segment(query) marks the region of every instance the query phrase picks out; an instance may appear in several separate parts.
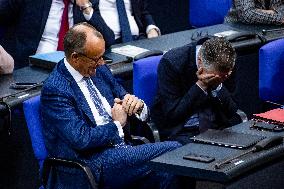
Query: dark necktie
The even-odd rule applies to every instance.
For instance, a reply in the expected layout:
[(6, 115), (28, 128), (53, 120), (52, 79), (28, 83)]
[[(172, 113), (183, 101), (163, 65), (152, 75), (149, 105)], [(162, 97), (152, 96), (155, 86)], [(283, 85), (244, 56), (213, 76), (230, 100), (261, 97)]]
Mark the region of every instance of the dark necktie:
[(132, 41), (132, 36), (128, 19), (126, 12), (124, 1), (125, 0), (116, 0), (116, 4), (119, 18), (119, 22), (121, 31), (121, 34), (122, 42), (127, 42)]
[(60, 28), (58, 36), (58, 43), (57, 50), (63, 51), (64, 49), (63, 43), (64, 37), (69, 28), (68, 15), (68, 9), (70, 1), (71, 0), (63, 0), (64, 4), (64, 8), (62, 16)]
[(105, 109), (101, 100), (99, 97), (99, 96), (94, 85), (91, 80), (91, 79), (86, 77), (86, 78), (83, 79), (86, 81), (86, 82), (88, 90), (90, 94), (91, 98), (94, 103), (97, 110), (100, 116), (104, 117), (105, 120), (109, 122), (109, 121), (113, 120), (112, 119)]
[(265, 6), (266, 10), (269, 10), (270, 8), (270, 0), (265, 0)]

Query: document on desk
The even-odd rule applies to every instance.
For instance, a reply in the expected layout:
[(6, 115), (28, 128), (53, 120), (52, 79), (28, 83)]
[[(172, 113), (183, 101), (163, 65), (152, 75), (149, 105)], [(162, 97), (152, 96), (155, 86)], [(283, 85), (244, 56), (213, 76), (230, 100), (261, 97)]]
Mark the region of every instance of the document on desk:
[(113, 48), (110, 50), (114, 53), (115, 53), (130, 57), (134, 58), (136, 55), (149, 51), (148, 49), (138, 47), (131, 45), (126, 45), (124, 46)]
[(240, 33), (240, 32), (233, 30), (226, 30), (228, 31), (218, 32), (220, 33), (215, 33), (214, 36), (219, 37), (226, 37)]

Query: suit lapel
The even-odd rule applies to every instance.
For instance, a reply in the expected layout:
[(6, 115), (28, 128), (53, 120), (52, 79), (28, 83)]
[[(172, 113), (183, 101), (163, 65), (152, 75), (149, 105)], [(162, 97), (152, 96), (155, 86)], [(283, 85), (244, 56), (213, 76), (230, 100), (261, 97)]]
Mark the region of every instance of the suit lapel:
[(113, 102), (113, 96), (112, 98), (111, 93), (107, 92), (107, 86), (103, 80), (101, 79), (99, 74), (97, 75), (95, 75), (97, 76), (92, 78), (93, 82), (103, 97), (105, 97), (108, 102), (110, 105), (112, 107), (114, 103)]
[(79, 107), (88, 117), (91, 121), (92, 123), (96, 124), (96, 123), (91, 110), (84, 96), (84, 95), (74, 79), (65, 66), (64, 62), (62, 59), (58, 64), (58, 69), (61, 74), (69, 81), (70, 81), (70, 85), (73, 90), (76, 102)]

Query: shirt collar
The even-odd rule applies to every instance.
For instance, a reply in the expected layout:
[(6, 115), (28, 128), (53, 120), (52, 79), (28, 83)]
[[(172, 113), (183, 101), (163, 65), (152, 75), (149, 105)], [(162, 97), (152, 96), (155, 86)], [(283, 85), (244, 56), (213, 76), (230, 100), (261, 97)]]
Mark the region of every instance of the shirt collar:
[(83, 78), (83, 76), (76, 70), (70, 65), (66, 59), (65, 57), (64, 59), (64, 63), (67, 69), (70, 73), (76, 82), (76, 83), (80, 82)]

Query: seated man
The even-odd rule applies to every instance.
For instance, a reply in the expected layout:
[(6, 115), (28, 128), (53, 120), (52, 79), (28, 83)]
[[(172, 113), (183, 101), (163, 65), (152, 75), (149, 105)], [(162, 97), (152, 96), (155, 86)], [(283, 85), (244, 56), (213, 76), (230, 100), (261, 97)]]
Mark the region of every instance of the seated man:
[[(166, 142), (134, 146), (126, 145), (123, 138), (124, 134), (122, 129), (126, 124), (127, 120), (127, 116), (135, 116), (141, 120), (145, 120), (147, 116), (147, 107), (143, 102), (133, 95), (126, 94), (125, 90), (117, 83), (102, 58), (105, 50), (105, 43), (101, 34), (90, 25), (86, 23), (81, 23), (71, 28), (67, 33), (64, 39), (64, 46), (66, 58), (57, 65), (44, 84), (41, 95), (43, 128), (43, 132), (46, 140), (46, 144), (48, 151), (51, 156), (77, 160), (85, 162), (91, 169), (100, 188), (113, 188), (117, 189), (122, 188), (166, 188), (170, 187), (170, 182), (175, 180), (172, 175), (165, 173), (152, 172), (146, 164), (150, 160), (166, 152), (175, 149), (181, 145), (176, 142)], [(68, 188), (88, 188), (88, 184), (78, 178), (74, 180), (68, 174), (70, 170), (60, 169), (50, 181), (50, 184), (59, 188), (68, 183), (70, 184)]]
[(99, 7), (100, 13), (107, 25), (111, 28), (114, 33), (116, 43), (127, 42), (133, 40), (145, 38), (151, 38), (156, 37), (160, 35), (160, 29), (156, 26), (152, 17), (148, 10), (148, 0), (99, 0)]
[(160, 132), (162, 140), (166, 139), (179, 141), (183, 144), (190, 142), (190, 137), (209, 128), (213, 128), (226, 127), (240, 121), (240, 117), (233, 117), (237, 111), (237, 107), (226, 88), (222, 84), (230, 75), (235, 64), (236, 54), (230, 43), (223, 38), (213, 38), (204, 42), (202, 46), (195, 46), (193, 43), (185, 46), (170, 50), (163, 56), (158, 67), (158, 92), (154, 102), (152, 114), (153, 120)]
[(113, 31), (106, 25), (99, 12), (97, 0), (75, 0), (38, 0), (34, 1), (30, 0), (1, 0), (0, 7), (0, 28), (5, 28), (4, 36), (0, 38), (0, 43), (9, 54), (11, 54), (15, 61), (15, 69), (17, 69), (29, 65), (28, 57), (35, 54), (53, 52), (57, 50), (63, 51), (63, 38), (68, 29), (75, 24), (82, 22), (87, 22), (95, 27), (103, 35), (106, 42), (106, 46), (108, 47), (115, 43)]
[(283, 25), (284, 23), (284, 4), (283, 0), (233, 0), (233, 4), (226, 18), (225, 17), (225, 22), (231, 23), (236, 22), (241, 22), (249, 24), (268, 24)]
[(7, 53), (1, 45), (0, 46), (0, 74), (9, 74), (13, 72), (14, 66), (14, 61), (12, 57)]

